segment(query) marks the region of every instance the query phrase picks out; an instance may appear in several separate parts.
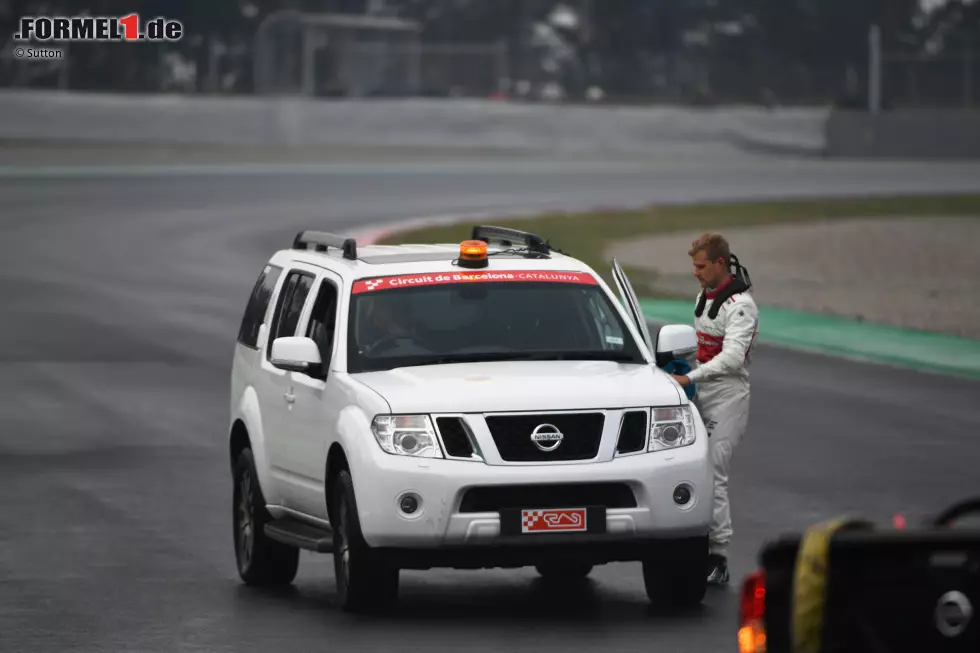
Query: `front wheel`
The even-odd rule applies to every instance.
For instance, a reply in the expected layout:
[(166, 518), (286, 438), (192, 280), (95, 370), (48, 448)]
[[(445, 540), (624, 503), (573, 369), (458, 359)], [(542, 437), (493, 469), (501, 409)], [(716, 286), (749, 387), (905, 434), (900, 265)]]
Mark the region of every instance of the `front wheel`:
[(268, 586), (289, 585), (294, 579), (298, 570), (299, 550), (271, 539), (265, 533), (264, 528), (272, 519), (265, 506), (265, 500), (259, 485), (252, 450), (246, 449), (239, 455), (234, 470), (233, 523), (237, 569), (241, 578), (247, 585)]
[(664, 543), (653, 555), (643, 561), (643, 575), (646, 592), (651, 603), (658, 609), (672, 608), (687, 609), (697, 607), (704, 599), (707, 588), (708, 560), (709, 546), (707, 536)]
[(334, 545), (333, 557), (338, 598), (341, 608), (348, 612), (382, 611), (392, 607), (397, 603), (399, 584), (399, 569), (388, 564), (369, 548), (361, 533), (352, 479), (348, 470), (342, 470), (337, 477), (333, 497), (331, 514), (333, 523)]

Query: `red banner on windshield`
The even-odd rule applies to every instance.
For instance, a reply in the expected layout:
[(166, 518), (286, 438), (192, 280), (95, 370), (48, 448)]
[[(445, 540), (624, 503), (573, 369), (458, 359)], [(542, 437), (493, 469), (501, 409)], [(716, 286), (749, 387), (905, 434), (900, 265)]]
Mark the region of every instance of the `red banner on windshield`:
[(526, 283), (531, 282), (566, 283), (598, 286), (596, 279), (590, 274), (577, 272), (520, 270), (514, 271), (497, 271), (481, 270), (446, 273), (428, 273), (392, 276), (358, 280), (354, 283), (352, 294), (358, 294), (389, 289), (464, 283), (511, 282)]

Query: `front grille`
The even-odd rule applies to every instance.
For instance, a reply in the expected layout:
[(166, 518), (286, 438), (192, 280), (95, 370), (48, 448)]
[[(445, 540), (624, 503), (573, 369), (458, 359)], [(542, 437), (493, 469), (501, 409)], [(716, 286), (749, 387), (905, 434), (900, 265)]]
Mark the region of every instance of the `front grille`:
[(456, 417), (440, 417), (435, 420), (448, 456), (453, 457), (468, 458), (475, 452), (465, 426), (460, 418)]
[(514, 485), (479, 487), (471, 488), (464, 493), (459, 510), (462, 513), (485, 512), (495, 512), (506, 509), (542, 509), (599, 506), (610, 508), (631, 508), (637, 506), (636, 499), (630, 487), (624, 483), (575, 483), (577, 484)]
[[(594, 458), (598, 454), (605, 417), (602, 413), (580, 413), (574, 414), (516, 415), (494, 415), (486, 417), (486, 422), (502, 460), (510, 462), (539, 462), (585, 460)], [(557, 428), (564, 435), (560, 445), (552, 451), (542, 451), (531, 439), (532, 433), (537, 426), (548, 424)]]
[(642, 450), (646, 442), (647, 426), (647, 411), (631, 411), (624, 414), (621, 425), (617, 448), (617, 452), (621, 454), (637, 452)]

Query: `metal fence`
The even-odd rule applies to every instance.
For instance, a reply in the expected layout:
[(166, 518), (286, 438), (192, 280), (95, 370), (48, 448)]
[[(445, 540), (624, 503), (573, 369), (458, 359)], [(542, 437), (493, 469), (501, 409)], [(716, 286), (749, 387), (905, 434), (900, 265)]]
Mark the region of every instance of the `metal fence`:
[(891, 109), (919, 109), (952, 108), (971, 109), (978, 106), (977, 89), (980, 82), (980, 50), (970, 38), (963, 39), (936, 55), (918, 52), (913, 54), (883, 51), (881, 44), (881, 31), (876, 25), (869, 29), (867, 82), (868, 94), (867, 108), (872, 112)]
[[(0, 87), (21, 87), (44, 86), (64, 89), (68, 87), (69, 62), (71, 51), (68, 44), (62, 44), (56, 48), (46, 47), (43, 43), (33, 42), (26, 44), (14, 41), (12, 37), (5, 42), (0, 41)], [(21, 54), (25, 48), (37, 49), (43, 48), (58, 55), (47, 58), (27, 59)]]
[(815, 106), (833, 104), (845, 92), (848, 76), (848, 67), (840, 65), (816, 65), (793, 62), (765, 61), (752, 64), (730, 61), (703, 61), (682, 59), (665, 68), (656, 78), (660, 81), (656, 98), (668, 101), (728, 104), (781, 105)]
[(283, 11), (269, 17), (258, 29), (254, 41), (254, 90), (259, 95), (282, 94), (312, 96), (440, 96), (461, 95), (486, 96), (496, 92), (507, 74), (507, 50), (504, 44), (440, 44), (422, 42), (420, 25), (412, 21), (384, 17), (311, 14)]
[(959, 55), (922, 56), (883, 55), (882, 60), (882, 101), (885, 107), (904, 108), (968, 108), (980, 106), (980, 58), (968, 49)]
[(704, 47), (689, 46), (672, 55), (640, 57), (591, 65), (598, 60), (596, 52), (558, 52), (542, 43), (427, 43), (419, 22), (383, 16), (303, 13), (284, 9), (265, 18), (254, 34), (226, 45), (216, 39), (156, 54), (147, 47), (126, 52), (117, 44), (61, 44), (61, 58), (32, 61), (16, 58), (14, 41), (0, 42), (0, 87), (233, 94), (282, 95), (317, 97), (487, 97), (500, 93), (530, 99), (564, 99), (575, 101), (596, 95), (614, 103), (668, 103), (743, 104), (796, 106), (837, 105), (860, 110), (980, 108), (980, 38), (955, 44), (941, 56), (882, 50), (874, 27), (870, 31), (867, 57), (847, 63), (803, 63), (766, 57), (734, 59)]

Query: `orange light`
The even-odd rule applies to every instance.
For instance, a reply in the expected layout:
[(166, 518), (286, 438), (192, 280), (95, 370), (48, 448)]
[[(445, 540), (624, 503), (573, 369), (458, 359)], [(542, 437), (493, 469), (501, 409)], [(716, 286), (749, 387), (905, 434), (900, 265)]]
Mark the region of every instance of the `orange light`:
[(467, 240), (460, 243), (460, 258), (468, 260), (478, 260), (486, 258), (487, 254), (487, 242), (476, 240)]
[(763, 571), (757, 571), (749, 575), (743, 582), (740, 599), (739, 614), (740, 627), (738, 633), (739, 653), (765, 653), (767, 645), (766, 630), (764, 625), (766, 592), (765, 577)]
[(739, 653), (766, 653), (767, 649), (767, 641), (766, 634), (763, 628), (757, 624), (750, 624), (739, 629), (738, 636)]

